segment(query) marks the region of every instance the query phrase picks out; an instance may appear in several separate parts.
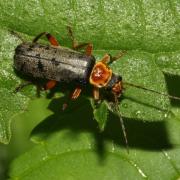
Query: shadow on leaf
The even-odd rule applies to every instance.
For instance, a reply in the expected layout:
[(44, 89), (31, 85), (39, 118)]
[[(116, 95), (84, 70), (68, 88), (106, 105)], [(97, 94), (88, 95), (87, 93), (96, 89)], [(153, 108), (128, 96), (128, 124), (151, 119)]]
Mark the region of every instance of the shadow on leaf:
[[(180, 80), (180, 76), (174, 76), (166, 74), (165, 73), (166, 84), (167, 82), (168, 91), (170, 95), (180, 97), (180, 82), (179, 84)], [(176, 107), (180, 107), (180, 101), (178, 100), (171, 99), (171, 105)]]
[[(118, 146), (125, 146), (122, 132), (120, 123), (118, 117), (111, 113), (109, 115), (108, 121), (104, 132), (100, 133), (97, 122), (93, 118), (93, 111), (91, 106), (88, 100), (81, 96), (77, 101), (71, 102), (66, 110), (64, 111), (61, 110), (63, 103), (66, 102), (66, 98), (65, 97), (61, 98), (52, 100), (48, 108), (54, 112), (54, 114), (48, 117), (35, 128), (32, 133), (32, 137), (39, 137), (43, 140), (48, 140), (54, 133), (59, 132), (65, 129), (72, 130), (72, 135), (71, 133), (72, 138), (76, 138), (80, 133), (85, 132), (92, 134), (95, 140), (95, 150), (103, 160), (104, 155), (106, 152), (106, 142), (108, 141), (112, 142)], [(127, 133), (130, 148), (137, 148), (152, 151), (160, 151), (163, 149), (173, 148), (168, 139), (168, 135), (166, 129), (166, 123), (162, 121), (163, 122), (144, 122), (139, 120), (131, 119), (125, 119), (124, 117), (124, 121)]]

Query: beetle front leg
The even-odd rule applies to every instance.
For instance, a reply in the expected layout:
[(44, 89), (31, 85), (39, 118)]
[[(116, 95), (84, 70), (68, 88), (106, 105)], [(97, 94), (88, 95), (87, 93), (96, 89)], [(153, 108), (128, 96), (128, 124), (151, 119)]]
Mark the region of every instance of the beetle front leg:
[(59, 44), (55, 37), (53, 37), (50, 33), (46, 32), (43, 32), (39, 34), (33, 39), (33, 42), (37, 42), (42, 36), (46, 36), (51, 45), (55, 46), (59, 46)]
[(108, 64), (110, 64), (115, 61), (119, 59), (127, 53), (128, 52), (124, 50), (124, 51), (121, 52), (115, 56), (111, 57), (113, 56), (109, 55), (110, 56), (110, 60), (109, 60)]
[(96, 102), (100, 99), (99, 96), (99, 88), (98, 87), (94, 87), (93, 90), (93, 95), (94, 99)]
[(104, 56), (100, 61), (103, 63), (108, 65), (122, 57), (123, 55), (127, 53), (127, 51), (123, 51), (121, 52), (115, 56), (112, 57), (110, 54), (105, 54)]
[(105, 64), (108, 64), (109, 63), (111, 58), (109, 54), (105, 54), (104, 57), (99, 61)]

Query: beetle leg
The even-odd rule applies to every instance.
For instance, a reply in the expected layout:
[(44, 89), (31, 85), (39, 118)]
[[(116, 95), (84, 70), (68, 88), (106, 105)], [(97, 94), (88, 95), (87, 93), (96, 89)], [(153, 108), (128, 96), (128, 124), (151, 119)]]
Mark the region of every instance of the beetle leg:
[[(73, 92), (70, 98), (72, 99), (70, 100), (75, 100), (80, 96), (82, 89), (79, 87), (77, 87)], [(62, 107), (63, 112), (66, 108), (67, 108), (68, 104), (69, 103), (64, 103)]]
[(43, 89), (43, 88), (44, 87), (39, 84), (35, 84), (36, 86), (36, 96), (39, 97), (40, 97), (40, 94)]
[(128, 52), (124, 50), (124, 51), (121, 52), (115, 56), (111, 57), (113, 56), (109, 55), (110, 57), (110, 61), (107, 63), (110, 64), (115, 61), (119, 59), (127, 53)]
[(90, 43), (89, 43), (86, 48), (86, 53), (85, 54), (89, 56), (93, 55), (92, 54), (93, 49), (93, 45)]
[(14, 93), (16, 93), (20, 91), (25, 87), (29, 85), (30, 85), (34, 84), (30, 81), (26, 81), (28, 82), (24, 82), (19, 85), (19, 86), (15, 88)]
[(98, 101), (99, 99), (99, 88), (95, 87), (93, 89), (93, 96), (95, 101)]
[(47, 90), (51, 89), (55, 87), (57, 83), (58, 82), (54, 80), (50, 80), (46, 83), (45, 88), (45, 90)]
[(69, 25), (67, 28), (68, 28), (69, 35), (72, 41), (72, 47), (75, 51), (76, 50), (86, 47), (85, 54), (89, 56), (92, 55), (93, 47), (94, 46), (90, 43), (83, 43), (79, 44), (76, 40), (73, 33), (72, 29)]
[(109, 63), (111, 58), (109, 54), (105, 54), (103, 58), (101, 60), (102, 63), (107, 64)]
[(17, 87), (15, 88), (14, 93), (20, 92), (22, 89), (29, 85), (35, 85), (36, 87), (36, 93), (37, 97), (40, 97), (40, 93), (42, 89), (42, 86), (37, 83), (29, 81), (27, 81), (22, 83)]
[(70, 26), (67, 26), (69, 35), (72, 41), (72, 47), (73, 49), (77, 49), (78, 45), (78, 43), (75, 39), (72, 29)]
[[(75, 100), (79, 97), (82, 90), (82, 88), (81, 87), (77, 87), (73, 92), (74, 93), (72, 93), (70, 98), (72, 99), (70, 100)], [(67, 108), (68, 104), (69, 103), (64, 103), (62, 107), (63, 112), (66, 108)]]
[(72, 49), (77, 50), (81, 48), (86, 47), (85, 52), (85, 53), (87, 56), (91, 56), (92, 54), (93, 49), (93, 45), (90, 43), (81, 43), (83, 44), (78, 44), (75, 46), (72, 47), (74, 48)]
[(53, 37), (50, 33), (44, 32), (43, 32), (39, 34), (33, 39), (33, 42), (37, 42), (42, 36), (46, 36), (48, 40), (48, 41), (52, 44), (50, 45), (59, 46), (59, 44), (55, 37)]
[(74, 90), (74, 91), (71, 96), (71, 100), (74, 100), (78, 98), (79, 97), (82, 90), (82, 88), (78, 87)]

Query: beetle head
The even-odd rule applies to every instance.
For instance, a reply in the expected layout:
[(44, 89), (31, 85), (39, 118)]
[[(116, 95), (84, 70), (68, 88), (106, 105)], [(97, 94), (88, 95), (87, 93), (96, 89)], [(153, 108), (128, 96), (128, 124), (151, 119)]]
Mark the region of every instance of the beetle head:
[(120, 97), (120, 96), (122, 93), (123, 86), (122, 81), (122, 77), (113, 73), (110, 80), (106, 86), (106, 88), (111, 90), (111, 91), (116, 97)]

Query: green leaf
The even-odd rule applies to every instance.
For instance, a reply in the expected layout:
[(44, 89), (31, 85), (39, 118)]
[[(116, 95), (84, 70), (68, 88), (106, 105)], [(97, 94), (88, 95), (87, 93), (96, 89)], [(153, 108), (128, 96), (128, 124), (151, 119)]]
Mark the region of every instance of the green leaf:
[[(59, 114), (52, 115), (47, 118), (36, 131), (41, 139), (37, 140), (37, 136), (33, 136), (33, 138), (38, 144), (32, 149), (14, 160), (10, 169), (10, 179), (65, 179), (138, 179), (178, 179), (180, 176), (180, 168), (179, 164), (180, 160), (179, 152), (180, 120), (179, 118), (172, 118), (164, 122), (153, 122), (145, 123), (128, 119), (125, 124), (128, 132), (128, 136), (130, 147), (129, 155), (123, 142), (123, 138), (120, 132), (121, 130), (118, 120), (113, 116), (109, 122), (106, 129), (103, 134), (98, 132), (96, 125), (92, 120), (92, 112), (87, 112), (91, 105), (87, 103), (83, 107), (81, 106), (74, 110), (74, 117), (66, 115), (66, 117)], [(82, 112), (86, 113), (86, 117), (82, 116)], [(57, 108), (57, 103), (53, 106)], [(47, 123), (51, 121), (51, 126)]]
[[(122, 59), (114, 65), (114, 71), (122, 75), (124, 82), (128, 82), (145, 87), (149, 89), (155, 90), (162, 93), (168, 94), (166, 87), (164, 76), (155, 64), (154, 55), (143, 52), (139, 52), (135, 51), (136, 52), (128, 52), (125, 58)], [(158, 94), (150, 92), (140, 89), (128, 86), (125, 86), (124, 98), (120, 104), (120, 108), (122, 112), (123, 116), (131, 118), (147, 120), (152, 121), (162, 120), (167, 117), (167, 114), (169, 110), (169, 101), (168, 97), (162, 96)], [(127, 70), (127, 66), (130, 70), (131, 74)]]
[(177, 52), (165, 53), (160, 53), (156, 55), (156, 62), (159, 67), (160, 67), (163, 72), (169, 74), (174, 75), (178, 75), (179, 77), (180, 73), (180, 54), (177, 50)]
[[(110, 3), (107, 1), (100, 2), (96, 1), (87, 2), (81, 1), (61, 2), (61, 5), (55, 0), (48, 2), (20, 1), (0, 2), (1, 11), (0, 20), (2, 27), (21, 32), (34, 36), (40, 32), (46, 31), (50, 32), (60, 40), (60, 44), (69, 45), (71, 40), (67, 35), (66, 25), (72, 25), (76, 38), (84, 42), (93, 42), (95, 49), (104, 49), (103, 53), (108, 52), (113, 49), (119, 51), (119, 49), (129, 49), (128, 54), (124, 59), (124, 65), (119, 62), (112, 64), (113, 69), (116, 73), (121, 74), (126, 81), (130, 81), (162, 92), (166, 91), (163, 75), (155, 65), (155, 59), (157, 64), (161, 64), (161, 58), (156, 58), (153, 54), (145, 52), (158, 52), (163, 51), (165, 55), (170, 51), (179, 51), (179, 44), (178, 27), (175, 23), (179, 20), (173, 15), (178, 13), (175, 0), (171, 3), (162, 1), (161, 3), (155, 1), (151, 2), (142, 2), (142, 3), (123, 1), (114, 1)], [(167, 98), (158, 96), (132, 88), (129, 88), (126, 92), (126, 99), (122, 100), (121, 107), (123, 116), (146, 120), (161, 120), (166, 117), (169, 104)], [(12, 68), (13, 50), (20, 41), (17, 42), (17, 38), (10, 36), (4, 36), (5, 30), (1, 35), (1, 49), (3, 56), (1, 56), (2, 63), (1, 68), (6, 65), (6, 73), (12, 72)], [(2, 125), (4, 134), (10, 134), (10, 123), (11, 119), (3, 113), (2, 118), (6, 126)], [(15, 84), (14, 80), (5, 77), (8, 84), (11, 84), (11, 89), (15, 88)], [(174, 62), (169, 65), (171, 58), (170, 56), (168, 66), (172, 70), (177, 63)], [(3, 139), (2, 142), (9, 142), (9, 137), (2, 135)], [(8, 109), (15, 114), (20, 111), (10, 108)], [(141, 49), (138, 51), (129, 51), (132, 49)], [(102, 53), (98, 53), (96, 57), (101, 57)], [(169, 7), (172, 11), (166, 11)], [(176, 74), (178, 74), (178, 70), (176, 67)], [(6, 84), (4, 88), (8, 89)], [(5, 107), (3, 103), (1, 107)], [(2, 94), (5, 91), (1, 90)]]
[[(120, 60), (113, 63), (112, 66), (113, 72), (117, 74), (122, 76), (124, 82), (128, 82), (131, 83), (167, 94), (168, 94), (166, 87), (164, 75), (163, 74), (156, 65), (154, 55), (149, 53), (137, 51), (128, 51)], [(129, 118), (142, 119), (148, 121), (157, 121), (162, 120), (167, 117), (170, 105), (168, 97), (157, 94), (132, 87), (126, 86), (124, 91), (122, 100), (120, 100), (120, 108), (122, 115)], [(118, 54), (118, 51), (108, 51), (113, 55)], [(105, 51), (99, 51), (95, 54), (105, 54)], [(96, 58), (99, 59), (101, 58)]]
[(96, 103), (95, 105), (93, 100), (91, 103), (93, 108), (93, 112), (95, 120), (97, 121), (101, 132), (102, 131), (103, 131), (107, 122), (108, 116), (108, 109), (107, 102), (103, 101), (96, 105)]
[(1, 39), (0, 52), (0, 82), (1, 86), (0, 87), (0, 94), (1, 98), (0, 109), (0, 142), (7, 144), (9, 143), (11, 135), (11, 132), (10, 127), (11, 121), (16, 114), (21, 113), (26, 109), (29, 98), (26, 96), (20, 93), (15, 94), (14, 91), (20, 82), (16, 75), (15, 75), (13, 71), (12, 62), (14, 51), (15, 46), (17, 39), (12, 37), (13, 38), (9, 38), (11, 37), (10, 33), (9, 33), (5, 30), (0, 29), (0, 41)]
[(2, 26), (8, 27), (14, 30), (35, 36), (40, 32), (47, 31), (55, 35), (61, 43), (66, 45), (70, 42), (67, 34), (66, 25), (72, 24), (75, 35), (79, 40), (86, 42), (93, 42), (95, 49), (117, 49), (115, 50), (123, 49), (140, 49), (149, 52), (162, 52), (179, 51), (180, 40), (179, 31), (179, 0), (163, 1), (158, 1), (154, 0), (150, 1), (121, 1), (117, 0), (111, 1), (99, 1), (95, 0), (89, 1), (85, 1), (81, 0), (77, 1), (69, 1), (61, 0), (60, 2), (56, 0), (46, 1), (41, 2), (32, 0), (26, 1), (12, 1), (1, 1), (0, 4), (1, 9), (0, 20)]
[[(12, 66), (14, 49), (20, 42), (17, 38), (9, 34), (7, 29), (13, 30), (19, 33), (34, 37), (41, 32), (47, 31), (56, 36), (61, 45), (70, 47), (71, 41), (67, 34), (67, 25), (71, 25), (77, 40), (84, 42), (92, 42), (96, 51), (93, 52), (99, 61), (105, 53), (117, 54), (122, 50), (127, 50), (127, 54), (118, 61), (114, 62), (111, 66), (113, 72), (123, 77), (123, 81), (132, 83), (165, 93), (172, 92), (168, 89), (178, 89), (178, 83), (169, 83), (166, 73), (173, 75), (179, 75), (179, 45), (180, 40), (179, 31), (179, 1), (175, 0), (165, 1), (120, 1), (116, 0), (110, 1), (99, 1), (95, 0), (89, 1), (66, 1), (62, 0), (40, 1), (17, 1), (0, 1), (1, 12), (0, 17), (0, 38), (1, 42), (0, 61), (0, 91), (1, 97), (0, 112), (1, 116), (0, 123), (1, 142), (8, 143), (10, 136), (10, 123), (14, 115), (25, 110), (31, 96), (36, 93), (34, 89), (29, 88), (18, 94), (11, 93), (20, 82), (20, 78), (15, 75)], [(48, 107), (54, 114), (46, 117), (32, 132), (32, 140), (37, 144), (33, 149), (16, 159), (12, 164), (9, 172), (11, 179), (61, 179), (115, 179), (180, 179), (179, 134), (180, 130), (179, 107), (171, 109), (171, 105), (168, 98), (153, 94), (133, 87), (125, 86), (125, 91), (119, 104), (126, 128), (130, 147), (130, 155), (127, 154), (118, 118), (110, 112), (105, 131), (99, 134), (97, 121), (93, 121), (93, 110), (88, 101), (83, 96), (76, 102), (70, 102), (67, 111), (61, 112), (62, 105), (65, 101), (64, 97), (52, 99)], [(105, 126), (106, 116), (98, 117), (98, 122), (103, 122), (101, 127)], [(39, 109), (35, 109), (36, 114), (40, 114)], [(168, 113), (175, 116), (168, 117)], [(100, 108), (98, 114), (104, 108)], [(178, 91), (174, 95), (178, 95)]]

